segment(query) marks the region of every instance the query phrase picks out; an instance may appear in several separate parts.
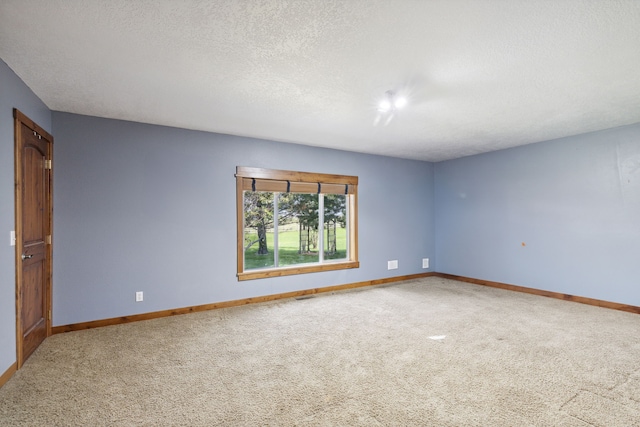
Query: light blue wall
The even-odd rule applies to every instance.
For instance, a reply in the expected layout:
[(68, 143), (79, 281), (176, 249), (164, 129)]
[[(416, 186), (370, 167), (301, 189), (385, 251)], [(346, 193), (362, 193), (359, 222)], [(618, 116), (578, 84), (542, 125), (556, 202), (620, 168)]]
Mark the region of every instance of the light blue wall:
[[(61, 325), (141, 313), (424, 272), (420, 265), (423, 257), (433, 258), (435, 253), (433, 221), (433, 163), (360, 154), (216, 134), (54, 112), (55, 158), (54, 272), (53, 325)], [(359, 269), (238, 282), (236, 278), (236, 254), (235, 169), (237, 165), (359, 176)], [(387, 271), (387, 260), (399, 259), (399, 270)], [(145, 300), (141, 304), (134, 301), (135, 291), (144, 291)]]
[(640, 124), (618, 128), (438, 163), (435, 167), (436, 268), (438, 272), (453, 274), (640, 306)]
[(47, 131), (51, 131), (51, 114), (45, 105), (0, 58), (0, 374), (4, 373), (16, 360), (15, 284), (15, 247), (10, 246), (10, 232), (15, 229), (14, 156), (14, 131), (13, 108), (17, 108)]

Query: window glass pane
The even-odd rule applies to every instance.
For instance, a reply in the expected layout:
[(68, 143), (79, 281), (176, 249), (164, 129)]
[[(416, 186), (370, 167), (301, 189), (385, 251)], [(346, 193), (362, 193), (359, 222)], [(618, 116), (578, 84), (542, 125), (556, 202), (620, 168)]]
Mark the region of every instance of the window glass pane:
[(245, 270), (270, 267), (274, 267), (273, 227), (274, 207), (273, 203), (274, 197), (274, 193), (270, 192), (259, 192), (245, 191), (243, 199), (244, 205), (244, 266)]
[(298, 264), (315, 263), (319, 262), (318, 241), (318, 194), (280, 193), (278, 206), (279, 212), (278, 223), (278, 260), (279, 266), (286, 266)]
[(347, 237), (347, 225), (348, 221), (347, 216), (347, 195), (327, 194), (324, 197), (324, 258), (327, 260), (342, 260), (348, 258), (347, 250), (348, 246)]

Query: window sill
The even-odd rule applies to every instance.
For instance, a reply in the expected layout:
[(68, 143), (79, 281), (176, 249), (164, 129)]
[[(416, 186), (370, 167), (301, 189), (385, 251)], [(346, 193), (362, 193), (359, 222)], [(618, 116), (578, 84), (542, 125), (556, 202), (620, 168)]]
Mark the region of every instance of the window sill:
[(242, 281), (273, 277), (277, 277), (318, 272), (348, 269), (359, 268), (359, 261), (340, 261), (338, 262), (330, 262), (322, 264), (303, 266), (298, 266), (275, 268), (239, 273), (237, 275), (238, 281)]

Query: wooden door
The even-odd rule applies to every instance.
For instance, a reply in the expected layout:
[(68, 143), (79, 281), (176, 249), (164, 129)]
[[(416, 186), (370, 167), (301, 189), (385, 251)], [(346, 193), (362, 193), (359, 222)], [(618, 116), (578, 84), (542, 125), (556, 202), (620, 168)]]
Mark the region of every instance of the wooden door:
[(18, 110), (14, 110), (15, 126), (16, 241), (16, 291), (17, 363), (19, 368), (51, 332), (51, 283), (52, 185), (51, 160), (53, 137), (29, 119)]

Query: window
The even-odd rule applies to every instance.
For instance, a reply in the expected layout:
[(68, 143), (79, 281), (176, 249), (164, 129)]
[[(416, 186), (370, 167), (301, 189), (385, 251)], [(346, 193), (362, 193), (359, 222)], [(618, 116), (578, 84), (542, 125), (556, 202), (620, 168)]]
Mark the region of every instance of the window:
[(340, 269), (358, 268), (357, 247), (357, 191), (358, 177), (243, 167), (236, 168), (237, 191), (237, 271), (239, 280), (245, 280)]

